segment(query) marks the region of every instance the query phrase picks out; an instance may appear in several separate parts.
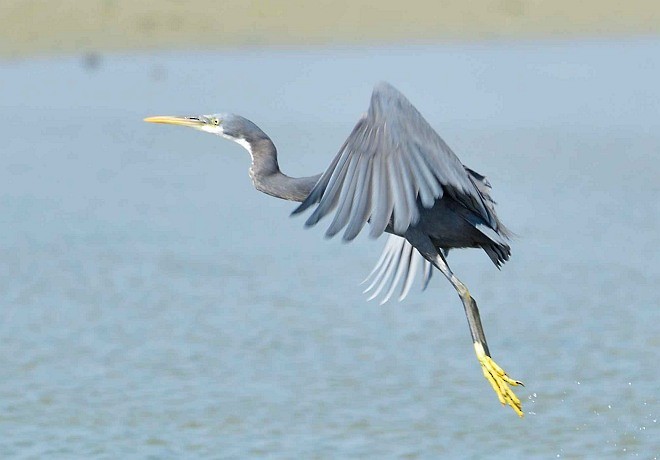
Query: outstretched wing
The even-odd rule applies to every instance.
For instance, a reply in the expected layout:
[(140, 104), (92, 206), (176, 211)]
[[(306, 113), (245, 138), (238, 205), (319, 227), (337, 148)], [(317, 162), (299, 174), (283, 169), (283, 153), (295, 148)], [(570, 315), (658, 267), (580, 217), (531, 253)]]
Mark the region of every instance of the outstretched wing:
[(382, 82), (375, 86), (368, 113), (361, 118), (327, 170), (323, 174), (307, 198), (292, 214), (297, 214), (317, 204), (315, 209), (306, 222), (307, 226), (315, 225), (320, 219), (334, 211), (334, 218), (326, 233), (330, 238), (346, 227), (343, 238), (350, 241), (359, 234), (366, 222), (370, 222), (370, 237), (379, 237), (391, 223), (396, 234), (403, 234), (410, 225), (418, 222), (420, 206), (429, 208), (446, 193), (482, 218), (495, 229), (495, 218), (477, 187), (457, 157), (410, 102), (397, 90), (389, 84)]
[(368, 300), (374, 299), (386, 288), (385, 294), (381, 302), (382, 305), (389, 300), (401, 283), (401, 289), (398, 301), (403, 300), (409, 292), (418, 270), (422, 268), (422, 289), (426, 289), (432, 275), (432, 265), (404, 238), (394, 235), (389, 235), (380, 258), (371, 272), (362, 284), (370, 282), (364, 293), (372, 292)]

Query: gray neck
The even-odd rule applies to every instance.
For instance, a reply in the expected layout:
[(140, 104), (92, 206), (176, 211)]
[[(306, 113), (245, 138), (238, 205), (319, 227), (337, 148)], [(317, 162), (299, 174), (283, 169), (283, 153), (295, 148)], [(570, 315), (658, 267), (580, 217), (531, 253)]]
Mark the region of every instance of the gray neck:
[(320, 175), (298, 178), (289, 177), (280, 171), (277, 159), (277, 151), (272, 141), (268, 138), (262, 138), (257, 140), (248, 141), (249, 149), (252, 158), (252, 162), (249, 173), (253, 183), (256, 189), (262, 192), (275, 197), (287, 200), (299, 202), (303, 202), (307, 197), (318, 180)]

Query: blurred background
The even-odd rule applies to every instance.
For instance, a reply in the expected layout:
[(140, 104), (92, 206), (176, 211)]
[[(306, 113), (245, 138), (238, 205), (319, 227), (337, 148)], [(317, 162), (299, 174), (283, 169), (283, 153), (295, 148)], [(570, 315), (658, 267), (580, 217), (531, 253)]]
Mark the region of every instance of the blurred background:
[[(493, 1), (323, 2), (39, 1), (0, 0), (0, 458), (658, 458), (660, 454), (659, 286), (660, 200), (660, 4), (652, 2), (505, 0)], [(293, 205), (256, 192), (248, 179), (249, 156), (237, 145), (194, 131), (142, 123), (144, 116), (235, 112), (250, 118), (274, 138), (283, 171), (294, 176), (322, 172), (368, 105), (371, 88), (379, 79), (391, 82), (413, 102), (467, 166), (489, 176), (501, 219), (515, 232), (511, 260), (498, 272), (482, 251), (453, 251), (448, 261), (478, 300), (492, 355), (511, 375), (527, 384), (517, 392), (523, 401), (524, 420), (500, 406), (476, 363), (461, 304), (450, 285), (437, 274), (426, 292), (415, 291), (403, 302), (367, 303), (359, 285), (378, 258), (383, 243), (362, 237), (348, 245), (324, 239), (322, 229), (304, 230), (302, 218), (289, 218)]]
[(466, 2), (454, 1), (409, 0), (403, 4), (397, 0), (365, 1), (340, 0), (308, 2), (301, 0), (282, 0), (277, 2), (231, 0), (215, 3), (192, 4), (175, 0), (94, 0), (83, 2), (72, 0), (3, 0), (0, 15), (1, 53), (6, 56), (22, 56), (26, 54), (67, 53), (145, 49), (196, 49), (215, 50), (235, 46), (266, 47), (289, 46), (299, 48), (308, 46), (361, 45), (431, 44), (443, 40), (474, 40), (520, 38), (575, 38), (652, 36), (660, 31), (660, 4), (651, 0), (636, 0), (625, 2), (611, 0), (575, 2), (567, 0), (482, 0)]

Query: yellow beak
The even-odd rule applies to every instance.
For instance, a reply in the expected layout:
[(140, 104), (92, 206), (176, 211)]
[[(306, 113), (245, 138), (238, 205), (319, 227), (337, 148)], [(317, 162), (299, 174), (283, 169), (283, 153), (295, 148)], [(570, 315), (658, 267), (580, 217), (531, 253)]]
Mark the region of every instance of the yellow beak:
[(166, 116), (156, 116), (150, 117), (144, 119), (145, 122), (178, 125), (198, 128), (205, 125), (206, 123), (198, 118), (194, 117), (188, 117)]

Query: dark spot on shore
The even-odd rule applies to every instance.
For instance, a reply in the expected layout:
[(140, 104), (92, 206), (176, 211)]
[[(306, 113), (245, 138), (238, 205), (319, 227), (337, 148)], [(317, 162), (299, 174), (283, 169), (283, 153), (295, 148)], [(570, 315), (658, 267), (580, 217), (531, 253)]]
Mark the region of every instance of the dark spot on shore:
[(101, 62), (101, 55), (96, 52), (90, 52), (82, 55), (82, 64), (83, 68), (89, 71), (93, 71), (97, 70), (100, 66)]

